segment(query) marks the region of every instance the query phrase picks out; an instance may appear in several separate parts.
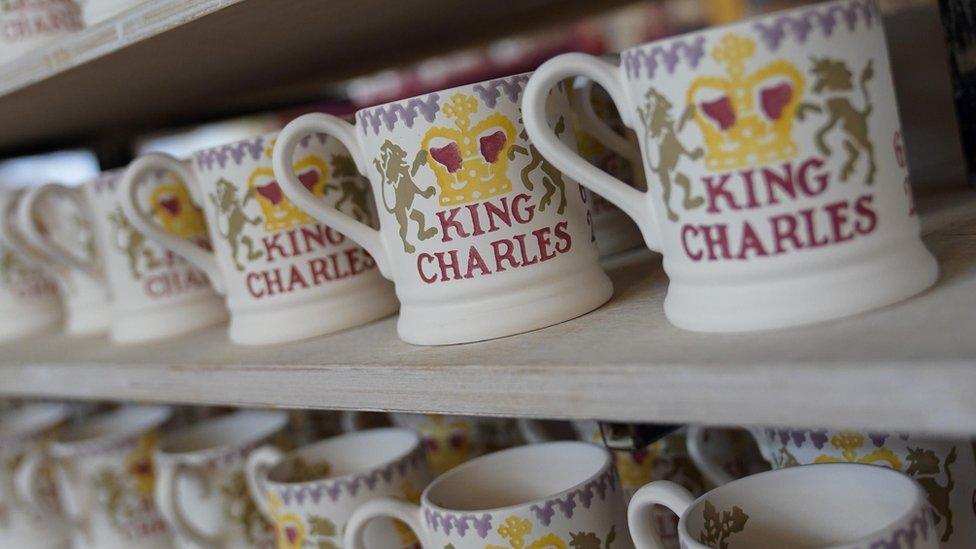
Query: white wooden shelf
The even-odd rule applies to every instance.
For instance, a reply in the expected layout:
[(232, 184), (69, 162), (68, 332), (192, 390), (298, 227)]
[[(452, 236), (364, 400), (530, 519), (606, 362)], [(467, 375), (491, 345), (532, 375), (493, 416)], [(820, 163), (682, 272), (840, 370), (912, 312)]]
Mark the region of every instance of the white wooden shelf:
[(628, 0), (522, 0), (504, 5), (473, 0), (148, 0), (140, 6), (0, 66), (0, 152), (69, 145), (106, 136), (127, 136), (141, 131), (321, 99), (326, 85), (348, 77), (404, 64), (422, 57), (450, 51), (521, 31), (534, 30), (623, 4)]
[(135, 347), (114, 347), (103, 339), (72, 340), (62, 337), (41, 338), (0, 348), (0, 395), (120, 399), (255, 406), (342, 408), (658, 422), (768, 423), (976, 434), (976, 190), (952, 189), (928, 193), (919, 200), (926, 242), (942, 263), (942, 278), (932, 290), (914, 299), (874, 312), (811, 327), (749, 335), (705, 335), (681, 331), (667, 324), (661, 309), (667, 282), (658, 257), (642, 250), (614, 260), (606, 265), (616, 285), (616, 296), (608, 305), (579, 319), (533, 333), (476, 344), (431, 348), (410, 346), (397, 340), (393, 318), (343, 333), (289, 345), (258, 349), (231, 346), (221, 328), (165, 343)]

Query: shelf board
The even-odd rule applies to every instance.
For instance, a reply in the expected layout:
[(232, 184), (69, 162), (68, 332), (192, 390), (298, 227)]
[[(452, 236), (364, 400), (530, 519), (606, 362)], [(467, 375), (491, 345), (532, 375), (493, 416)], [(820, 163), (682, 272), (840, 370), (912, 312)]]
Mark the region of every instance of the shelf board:
[(97, 399), (129, 399), (183, 403), (382, 410), (657, 422), (768, 423), (976, 434), (976, 191), (955, 188), (927, 194), (919, 203), (926, 243), (940, 260), (943, 274), (935, 287), (921, 296), (880, 310), (811, 327), (742, 335), (705, 335), (677, 330), (666, 322), (661, 309), (667, 283), (659, 257), (646, 251), (631, 252), (606, 264), (617, 290), (610, 304), (578, 319), (528, 334), (481, 343), (444, 347), (415, 347), (397, 340), (393, 318), (346, 332), (289, 345), (264, 348), (242, 348), (231, 345), (220, 327), (167, 343), (117, 348), (100, 339), (72, 340), (59, 336), (39, 338), (0, 348), (0, 395)]
[(69, 145), (106, 136), (123, 136), (150, 129), (212, 119), (320, 99), (329, 83), (481, 43), (490, 39), (566, 21), (625, 3), (629, 0), (522, 0), (504, 5), (472, 0), (194, 0), (153, 0), (75, 34), (46, 45), (0, 67), (0, 153), (6, 154), (38, 148)]

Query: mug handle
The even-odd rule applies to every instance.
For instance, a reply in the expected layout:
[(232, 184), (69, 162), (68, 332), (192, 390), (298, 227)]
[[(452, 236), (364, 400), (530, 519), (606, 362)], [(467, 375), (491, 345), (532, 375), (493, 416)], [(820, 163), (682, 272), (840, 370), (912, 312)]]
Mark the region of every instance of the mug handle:
[(347, 149), (353, 159), (360, 174), (367, 177), (366, 162), (356, 136), (355, 126), (335, 116), (319, 113), (312, 113), (298, 117), (287, 125), (279, 134), (273, 150), (273, 164), (275, 175), (285, 195), (307, 213), (344, 234), (362, 246), (374, 259), (381, 274), (388, 279), (392, 279), (389, 254), (379, 231), (346, 215), (318, 198), (301, 183), (295, 174), (292, 164), (295, 149), (301, 140), (315, 133), (324, 133), (339, 140)]
[(42, 450), (35, 450), (28, 453), (14, 471), (13, 480), (14, 492), (18, 500), (23, 502), (36, 513), (43, 515), (54, 511), (46, 507), (38, 496), (37, 480), (40, 468), (46, 458)]
[(657, 218), (647, 195), (592, 165), (560, 140), (549, 127), (546, 116), (546, 104), (550, 90), (564, 79), (584, 76), (604, 87), (618, 108), (624, 124), (632, 128), (636, 126), (626, 114), (627, 110), (621, 107), (628, 104), (626, 90), (620, 76), (619, 67), (589, 55), (577, 53), (571, 53), (558, 56), (541, 65), (530, 78), (525, 88), (522, 101), (523, 120), (529, 138), (546, 159), (558, 169), (605, 198), (636, 221), (649, 248), (660, 252), (660, 239), (657, 233)]
[(362, 534), (369, 521), (375, 518), (388, 517), (400, 520), (413, 530), (421, 542), (421, 547), (433, 547), (432, 543), (426, 538), (426, 533), (422, 526), (421, 513), (421, 508), (414, 504), (390, 497), (371, 499), (357, 507), (348, 520), (343, 538), (344, 546), (349, 549), (366, 549)]
[(540, 420), (528, 418), (517, 418), (516, 423), (519, 433), (526, 442), (530, 444), (549, 442), (555, 439), (547, 432)]
[(119, 183), (119, 198), (123, 212), (136, 229), (164, 247), (176, 253), (206, 273), (214, 290), (220, 294), (226, 294), (225, 285), (218, 264), (212, 251), (208, 251), (193, 243), (170, 233), (152, 221), (139, 204), (137, 193), (139, 185), (145, 181), (145, 175), (154, 171), (169, 171), (177, 174), (187, 188), (194, 202), (202, 206), (202, 200), (194, 183), (195, 177), (187, 167), (177, 159), (167, 154), (159, 153), (151, 153), (139, 157), (127, 167)]
[(166, 519), (168, 524), (178, 536), (185, 538), (202, 547), (218, 547), (220, 543), (219, 537), (209, 535), (201, 531), (188, 520), (180, 501), (177, 484), (184, 475), (191, 477), (201, 484), (207, 482), (201, 471), (181, 463), (176, 463), (158, 468), (154, 492), (155, 502), (160, 512)]
[(281, 450), (271, 445), (264, 445), (250, 453), (245, 464), (245, 478), (248, 492), (260, 511), (269, 522), (274, 523), (266, 488), (266, 475), (268, 470), (283, 460), (284, 454)]
[(714, 486), (721, 486), (734, 480), (734, 478), (704, 450), (704, 446), (706, 431), (706, 427), (699, 425), (689, 425), (687, 428), (686, 439), (686, 444), (689, 456), (694, 464), (706, 479), (709, 482)]
[(636, 167), (641, 163), (639, 148), (635, 147), (631, 142), (611, 128), (594, 110), (592, 99), (593, 80), (583, 77), (577, 77), (573, 82), (572, 107), (577, 115), (581, 128), (601, 145), (612, 152), (624, 158)]
[(21, 198), (17, 213), (17, 222), (27, 241), (50, 258), (65, 265), (79, 269), (93, 277), (101, 278), (100, 268), (94, 258), (88, 261), (82, 259), (61, 246), (42, 232), (38, 222), (39, 216), (36, 210), (48, 195), (59, 195), (74, 202), (85, 215), (90, 217), (90, 211), (81, 194), (80, 188), (73, 188), (57, 183), (48, 183), (41, 186), (27, 190)]
[(661, 540), (652, 519), (652, 511), (655, 505), (663, 505), (681, 517), (686, 510), (691, 506), (695, 498), (687, 489), (678, 484), (671, 481), (659, 480), (650, 483), (642, 487), (634, 494), (628, 507), (628, 523), (631, 535), (636, 549), (665, 549), (665, 545)]

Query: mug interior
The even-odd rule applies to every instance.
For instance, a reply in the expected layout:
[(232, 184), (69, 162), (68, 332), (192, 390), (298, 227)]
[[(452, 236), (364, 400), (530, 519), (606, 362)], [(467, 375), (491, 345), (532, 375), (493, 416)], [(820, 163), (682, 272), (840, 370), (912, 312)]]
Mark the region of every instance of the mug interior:
[(239, 446), (264, 439), (283, 428), (287, 422), (287, 416), (284, 412), (245, 410), (227, 414), (204, 421), (166, 437), (160, 445), (160, 451), (169, 454), (178, 454), (198, 452), (229, 446)]
[(153, 428), (161, 424), (167, 420), (170, 414), (170, 408), (163, 406), (126, 406), (117, 410), (94, 416), (86, 422), (68, 429), (57, 438), (57, 443), (76, 443), (90, 441), (105, 437), (113, 437), (134, 435)]
[(67, 408), (58, 404), (30, 404), (5, 414), (0, 419), (0, 438), (31, 434), (49, 429), (65, 419), (67, 415)]
[[(403, 428), (381, 428), (345, 434), (330, 438), (304, 447), (295, 451), (268, 472), (268, 478), (271, 482), (282, 483), (297, 483), (331, 479), (368, 471), (377, 467), (400, 460), (420, 446), (419, 436), (411, 430)], [(299, 461), (311, 464), (328, 464), (328, 473), (314, 478), (296, 478), (296, 471), (300, 470)]]
[[(703, 542), (708, 547), (767, 549), (837, 546), (867, 540), (896, 523), (902, 522), (921, 508), (925, 498), (924, 492), (912, 479), (896, 471), (873, 465), (831, 463), (802, 466), (761, 473), (732, 482), (716, 489), (699, 498), (683, 515), (681, 528), (689, 539)], [(716, 529), (707, 527), (707, 516), (725, 522), (725, 535), (708, 537), (708, 532)]]
[(609, 452), (598, 446), (578, 441), (563, 441), (524, 446), (485, 455), (453, 469), (436, 479), (425, 492), (424, 503), (450, 511), (484, 511), (516, 506), (540, 500), (549, 499), (574, 488), (599, 475), (610, 463)]

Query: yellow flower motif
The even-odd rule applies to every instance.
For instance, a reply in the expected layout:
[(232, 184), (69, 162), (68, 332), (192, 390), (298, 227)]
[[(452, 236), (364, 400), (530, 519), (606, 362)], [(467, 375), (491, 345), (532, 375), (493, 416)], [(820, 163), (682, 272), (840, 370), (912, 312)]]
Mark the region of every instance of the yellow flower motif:
[(283, 503), (279, 495), (273, 492), (269, 494), (269, 505), (273, 521), (276, 541), (276, 547), (279, 549), (301, 549), (305, 540), (306, 530), (304, 523), (296, 513), (282, 513), (281, 510)]
[(841, 457), (824, 454), (817, 457), (813, 463), (825, 463), (846, 462), (870, 464), (885, 464), (896, 470), (902, 470), (902, 462), (894, 452), (887, 448), (883, 447), (859, 457), (858, 453), (864, 445), (865, 439), (864, 435), (856, 432), (841, 432), (831, 438), (830, 444), (841, 451)]
[(566, 544), (557, 534), (549, 533), (526, 545), (525, 537), (532, 533), (533, 526), (531, 521), (515, 516), (509, 516), (497, 530), (499, 536), (508, 541), (509, 547), (489, 545), (483, 549), (568, 549)]
[(149, 497), (153, 496), (155, 478), (152, 457), (153, 452), (158, 436), (157, 431), (151, 431), (138, 438), (135, 449), (126, 457), (126, 469), (135, 481), (137, 493), (141, 496)]

